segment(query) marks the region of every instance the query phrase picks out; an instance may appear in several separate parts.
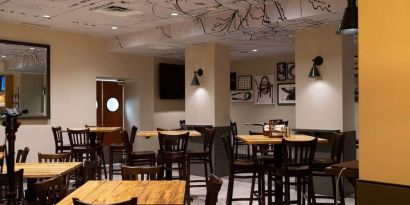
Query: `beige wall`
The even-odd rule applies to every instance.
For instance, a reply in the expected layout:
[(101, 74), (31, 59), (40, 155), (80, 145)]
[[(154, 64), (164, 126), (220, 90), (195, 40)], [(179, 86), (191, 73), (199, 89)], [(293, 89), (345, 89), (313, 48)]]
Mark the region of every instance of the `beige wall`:
[[(354, 130), (354, 103), (353, 80), (353, 62), (354, 50), (352, 37), (336, 35), (337, 27), (323, 27), (321, 28), (308, 29), (296, 32), (295, 49), (296, 81), (296, 127), (302, 129), (323, 129), (349, 131)], [(313, 65), (312, 60), (317, 56), (322, 56), (324, 60), (322, 66), (319, 66), (320, 78), (316, 79), (309, 78), (308, 75)]]
[[(359, 78), (360, 86), (359, 115), (360, 137), (360, 179), (405, 185), (410, 185), (410, 161), (409, 156), (410, 136), (409, 132), (410, 124), (410, 37), (410, 25), (408, 21), (410, 17), (409, 11), (410, 1), (400, 0), (392, 4), (383, 4), (368, 0), (361, 0), (359, 10), (360, 15), (359, 22), (360, 33), (359, 38)], [(388, 18), (379, 18), (385, 11), (391, 11)]]
[[(237, 123), (238, 127), (238, 132), (243, 134), (248, 133), (248, 130), (261, 131), (261, 127), (250, 126), (246, 126), (245, 123), (261, 123), (266, 122), (270, 119), (284, 119), (289, 120), (289, 125), (291, 128), (295, 128), (295, 106), (271, 106), (257, 105), (253, 102), (251, 103), (231, 103), (231, 119)], [(276, 80), (276, 64), (280, 62), (294, 62), (294, 58), (293, 54), (288, 54), (286, 55), (277, 55), (270, 57), (251, 59), (233, 61), (231, 64), (231, 72), (236, 72), (237, 76), (242, 75), (274, 75)], [(274, 86), (274, 93), (275, 105), (276, 103), (277, 91), (276, 84)]]
[[(17, 134), (16, 148), (21, 148), (28, 145), (31, 149), (29, 160), (37, 160), (37, 152), (51, 153), (54, 149), (54, 144), (51, 131), (51, 126), (74, 127), (82, 127), (86, 124), (95, 124), (96, 120), (95, 97), (95, 83), (96, 77), (111, 77), (127, 79), (132, 83), (135, 115), (126, 119), (126, 124), (135, 124), (144, 129), (153, 129), (154, 97), (154, 88), (153, 84), (154, 76), (154, 58), (108, 52), (106, 39), (90, 36), (36, 28), (12, 24), (0, 23), (0, 39), (22, 41), (47, 44), (51, 45), (51, 120), (24, 121)], [(4, 129), (0, 129), (0, 138), (4, 138)]]

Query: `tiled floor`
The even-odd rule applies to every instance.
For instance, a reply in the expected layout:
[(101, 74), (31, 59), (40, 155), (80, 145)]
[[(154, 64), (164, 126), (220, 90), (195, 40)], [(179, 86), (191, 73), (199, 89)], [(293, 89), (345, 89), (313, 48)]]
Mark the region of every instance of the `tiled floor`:
[[(250, 180), (242, 179), (236, 179), (234, 185), (234, 197), (249, 197), (251, 183)], [(206, 192), (206, 188), (191, 188), (191, 197), (195, 200), (190, 204), (197, 205), (203, 205), (205, 201)], [(223, 185), (219, 194), (218, 199), (218, 203), (216, 204), (221, 204), (219, 205), (225, 204), (226, 198), (227, 189), (228, 181), (228, 177), (222, 177), (223, 181)], [(354, 199), (352, 198), (346, 198), (346, 205), (354, 205)], [(246, 204), (248, 205), (250, 203), (247, 201), (241, 201), (239, 202), (233, 202), (234, 205)], [(317, 200), (318, 203), (323, 202), (321, 203), (325, 203), (328, 202), (332, 204), (333, 200), (328, 200), (324, 199), (324, 200), (320, 199), (322, 200)], [(291, 197), (292, 199), (296, 198), (296, 194), (294, 190), (291, 190)], [(191, 176), (193, 180), (196, 179), (202, 179), (200, 178), (195, 176)], [(257, 204), (257, 201), (255, 201), (254, 204)]]

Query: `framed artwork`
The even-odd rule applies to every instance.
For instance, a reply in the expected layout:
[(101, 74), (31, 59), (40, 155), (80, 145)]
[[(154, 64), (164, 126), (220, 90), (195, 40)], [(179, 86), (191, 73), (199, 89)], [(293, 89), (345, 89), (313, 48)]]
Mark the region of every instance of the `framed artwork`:
[(255, 104), (260, 105), (273, 105), (274, 103), (274, 92), (273, 88), (274, 80), (274, 75), (262, 75), (260, 76), (254, 76), (254, 84)]
[(295, 87), (295, 83), (278, 83), (277, 88), (277, 97), (278, 105), (295, 105), (296, 91)]
[(231, 94), (231, 102), (234, 103), (249, 103), (253, 102), (253, 90), (250, 90), (246, 91), (232, 91)]
[(241, 75), (243, 76), (238, 76), (238, 90), (252, 90), (252, 75)]
[(287, 66), (287, 80), (295, 80), (295, 63), (288, 63)]
[(285, 81), (287, 78), (287, 63), (277, 63), (277, 81)]

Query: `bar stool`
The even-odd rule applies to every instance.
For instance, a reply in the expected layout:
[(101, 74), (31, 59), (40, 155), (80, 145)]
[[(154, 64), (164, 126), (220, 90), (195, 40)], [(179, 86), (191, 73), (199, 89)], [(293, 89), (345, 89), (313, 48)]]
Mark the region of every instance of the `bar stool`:
[(146, 165), (151, 166), (155, 166), (156, 162), (156, 153), (153, 151), (133, 151), (133, 147), (131, 143), (130, 142), (127, 131), (122, 130), (120, 133), (122, 137), (124, 145), (126, 152), (126, 165), (129, 166), (142, 166)]
[[(237, 129), (237, 125), (236, 122), (232, 122), (231, 120), (230, 125), (232, 138), (233, 142), (234, 158), (235, 160), (240, 159), (250, 159), (251, 152), (250, 147), (249, 145), (241, 141), (237, 138), (238, 133)], [(239, 148), (242, 147), (246, 147), (246, 154), (239, 154)]]
[(87, 128), (85, 129), (79, 130), (75, 130), (67, 129), (68, 134), (70, 143), (71, 153), (72, 157), (70, 158), (74, 161), (78, 162), (82, 162), (85, 156), (86, 161), (90, 159), (90, 155), (94, 152), (93, 148), (90, 145), (90, 130), (91, 129)]
[[(107, 178), (107, 172), (105, 159), (104, 150), (104, 133), (90, 133), (90, 138), (93, 139), (94, 137), (95, 141), (94, 140), (95, 144), (93, 148), (94, 148), (93, 156), (90, 157), (94, 157), (94, 155), (99, 156), (101, 160), (100, 166), (101, 166), (104, 172), (104, 176), (106, 180)], [(93, 127), (97, 127), (95, 126), (91, 126), (86, 124), (85, 127), (88, 128)]]
[[(258, 163), (256, 159), (250, 160), (245, 159), (241, 159), (235, 160), (234, 158), (232, 145), (231, 144), (232, 140), (229, 134), (222, 135), (222, 137), (224, 144), (229, 163), (229, 179), (227, 195), (226, 204), (231, 205), (233, 201), (247, 201), (249, 200), (251, 204), (254, 199), (257, 199), (259, 202), (259, 204), (263, 204), (264, 198), (263, 200), (262, 195), (259, 194), (258, 197), (254, 198), (255, 186), (255, 179), (258, 178), (258, 181), (260, 175), (263, 171), (263, 167)], [(235, 178), (248, 178), (252, 179), (252, 182), (250, 196), (249, 198), (233, 198), (233, 194), (234, 182)], [(251, 176), (237, 175), (239, 174), (252, 174)], [(264, 193), (261, 189), (259, 193)], [(257, 182), (260, 186), (260, 181)], [(263, 187), (259, 186), (259, 189)]]
[[(118, 174), (121, 175), (121, 167), (118, 169), (114, 169), (113, 163), (114, 159), (114, 156), (121, 156), (123, 159), (127, 157), (127, 154), (124, 141), (123, 142), (123, 143), (119, 145), (110, 145), (109, 148), (109, 180), (112, 180), (114, 174)], [(136, 126), (132, 126), (130, 138), (129, 140), (131, 148), (131, 151), (135, 140), (135, 138), (138, 128)]]

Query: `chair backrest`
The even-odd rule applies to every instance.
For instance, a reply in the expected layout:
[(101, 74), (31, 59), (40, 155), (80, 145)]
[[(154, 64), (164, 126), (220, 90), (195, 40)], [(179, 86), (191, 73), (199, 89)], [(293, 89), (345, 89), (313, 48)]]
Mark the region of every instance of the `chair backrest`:
[[(137, 198), (135, 197), (131, 198), (130, 200), (122, 202), (111, 204), (97, 204), (100, 205), (136, 205), (137, 203)], [(72, 201), (73, 199), (73, 204), (76, 205), (93, 205), (95, 204), (86, 203), (81, 201), (77, 198), (73, 198)]]
[(214, 175), (211, 175), (209, 179), (206, 188), (207, 186), (207, 191), (206, 196), (205, 205), (216, 205), (219, 192), (223, 183), (223, 182), (221, 179)]
[[(14, 172), (15, 177), (16, 193), (16, 201), (21, 202), (23, 201), (23, 169)], [(9, 190), (9, 179), (6, 173), (4, 174), (0, 174), (0, 204), (6, 204), (7, 196), (7, 194), (6, 194)]]
[(88, 147), (90, 142), (90, 129), (88, 128), (80, 130), (75, 130), (67, 129), (71, 148), (75, 147), (76, 146), (84, 146)]
[(159, 147), (161, 152), (186, 152), (187, 148), (189, 133), (187, 132), (182, 134), (176, 135), (169, 135), (159, 132), (158, 135), (159, 143)]
[(82, 172), (83, 183), (84, 183), (90, 180), (96, 180), (98, 179), (100, 174), (99, 174), (101, 170), (100, 169), (100, 164), (101, 162), (99, 157), (96, 157), (96, 159), (91, 161), (89, 160), (84, 161), (83, 164), (83, 174)]
[(283, 155), (283, 163), (286, 170), (288, 167), (307, 166), (311, 167), (313, 161), (317, 143), (317, 138), (312, 139), (314, 140), (306, 141), (292, 141), (284, 139), (282, 139), (283, 149), (282, 147)]
[(66, 153), (48, 154), (38, 153), (38, 162), (43, 163), (62, 162), (69, 162), (70, 160), (71, 153)]
[(334, 133), (333, 134), (333, 141), (331, 153), (331, 159), (336, 161), (337, 162), (341, 162), (343, 153), (344, 151), (344, 143), (345, 135), (344, 133), (336, 132)]
[(25, 147), (22, 151), (20, 148), (17, 152), (16, 159), (16, 163), (25, 163), (30, 150), (29, 147)]
[(51, 128), (52, 130), (53, 135), (55, 144), (56, 147), (64, 145), (63, 144), (63, 138), (61, 130), (63, 129), (59, 126), (57, 127), (53, 127)]
[(138, 130), (138, 127), (134, 126), (132, 126), (130, 136), (130, 142), (131, 146), (134, 144), (136, 135)]
[(162, 170), (162, 166), (142, 167), (138, 166), (122, 166), (122, 180), (157, 180), (162, 178), (161, 176)]
[(64, 182), (65, 178), (66, 177), (60, 176), (59, 176), (39, 182), (38, 181), (35, 185), (36, 193), (38, 197), (38, 204), (45, 205), (53, 205), (57, 203), (65, 197), (67, 192), (66, 186)]
[(157, 131), (179, 131), (183, 129), (181, 128), (172, 128), (170, 129), (160, 128), (158, 126)]
[(128, 136), (128, 132), (124, 130), (120, 131), (120, 134), (122, 138), (123, 144), (125, 148), (127, 156), (130, 154), (128, 153), (131, 153), (133, 148), (130, 142), (130, 140)]
[(213, 145), (215, 134), (215, 128), (205, 128), (204, 135), (204, 142), (203, 146), (204, 150), (209, 151), (211, 153), (212, 153)]
[(231, 135), (234, 137), (238, 135), (237, 124), (238, 123), (234, 122), (231, 121), (230, 123)]
[(225, 151), (226, 152), (229, 163), (232, 164), (234, 159), (233, 156), (233, 154), (231, 135), (227, 133), (227, 134), (222, 135), (223, 143), (224, 143)]
[(186, 121), (187, 120), (179, 120), (180, 127), (183, 131), (185, 129)]

